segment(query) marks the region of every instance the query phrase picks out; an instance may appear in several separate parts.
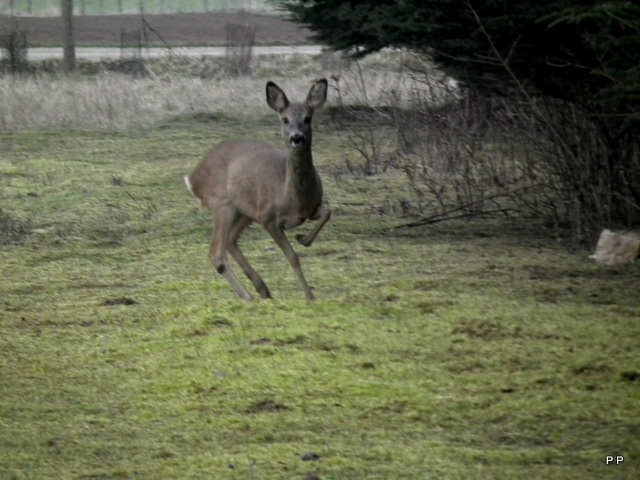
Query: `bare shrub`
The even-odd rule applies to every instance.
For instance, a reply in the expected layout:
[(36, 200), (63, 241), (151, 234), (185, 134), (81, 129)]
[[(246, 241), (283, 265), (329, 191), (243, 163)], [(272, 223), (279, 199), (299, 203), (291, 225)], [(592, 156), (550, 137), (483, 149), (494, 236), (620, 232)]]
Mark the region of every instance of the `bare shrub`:
[(129, 31), (121, 30), (120, 39), (120, 65), (122, 73), (128, 73), (134, 76), (145, 76), (145, 67), (142, 52), (142, 30)]
[(405, 64), (414, 56), (407, 52), (385, 52), (368, 56), (364, 59), (349, 61), (324, 54), (322, 58), (323, 64), (335, 69), (332, 76), (337, 99), (337, 107), (331, 110), (337, 128), (344, 133), (346, 142), (354, 152), (359, 153), (360, 158), (345, 157), (346, 165), (350, 172), (368, 175), (375, 174), (386, 170), (397, 147), (398, 136), (403, 134), (397, 121), (412, 107), (411, 102), (416, 89), (415, 80), (408, 75)]
[(253, 49), (255, 45), (256, 35), (256, 26), (237, 24), (227, 24), (226, 29), (227, 38), (225, 54), (227, 73), (234, 76), (246, 75), (250, 74)]
[[(424, 223), (477, 215), (510, 215), (517, 210), (517, 200), (539, 183), (527, 173), (533, 157), (524, 138), (514, 133), (508, 123), (515, 114), (504, 101), (475, 96), (462, 92), (455, 81), (442, 75), (424, 58), (404, 52), (399, 58), (401, 62), (392, 77), (383, 79), (386, 86), (376, 98), (372, 98), (367, 89), (372, 84), (363, 77), (370, 72), (356, 62), (355, 67), (343, 72), (337, 81), (339, 109), (334, 115), (338, 128), (343, 131), (347, 142), (360, 156), (360, 160), (344, 159), (350, 171), (365, 174), (375, 174), (391, 168), (401, 170), (414, 194), (413, 206), (408, 205), (403, 195), (398, 198), (402, 212), (431, 216)], [(343, 103), (346, 91), (353, 96), (354, 89), (360, 102)]]
[(25, 73), (29, 71), (29, 65), (27, 61), (28, 46), (27, 37), (27, 32), (15, 28), (0, 37), (0, 45), (4, 53), (1, 65), (0, 63), (1, 70), (13, 74)]
[[(401, 170), (414, 194), (414, 201), (409, 206), (404, 195), (396, 197), (402, 212), (421, 217), (406, 225), (415, 226), (463, 218), (499, 216), (515, 219), (537, 219), (561, 235), (565, 234), (573, 248), (590, 245), (602, 227), (630, 228), (640, 223), (640, 133), (632, 115), (627, 118), (593, 115), (585, 108), (546, 98), (523, 97), (513, 92), (508, 96), (494, 96), (461, 89), (450, 79), (445, 78), (422, 57), (403, 54), (401, 66), (393, 71), (393, 78), (378, 76), (386, 85), (374, 99), (366, 89), (372, 84), (366, 78), (372, 69), (363, 70), (358, 62), (343, 68), (336, 80), (339, 107), (333, 116), (352, 151), (358, 153), (358, 159), (345, 158), (347, 170), (362, 174), (375, 174), (391, 168)], [(345, 91), (359, 100), (348, 104), (343, 101)]]
[[(357, 158), (345, 157), (346, 168), (353, 173), (370, 175), (393, 169), (402, 171), (413, 194), (413, 202), (408, 203), (404, 191), (395, 198), (402, 213), (421, 217), (407, 225), (414, 226), (464, 218), (499, 216), (511, 219), (536, 218), (557, 231), (565, 231), (574, 247), (589, 243), (601, 225), (610, 225), (614, 197), (624, 190), (624, 199), (617, 204), (626, 208), (623, 214), (630, 218), (638, 203), (631, 187), (626, 190), (614, 186), (625, 178), (628, 186), (634, 183), (628, 172), (637, 172), (637, 149), (629, 148), (629, 156), (636, 158), (625, 163), (631, 167), (614, 172), (610, 163), (598, 167), (597, 159), (610, 159), (610, 150), (599, 135), (593, 119), (571, 106), (540, 100), (538, 104), (497, 96), (493, 97), (463, 90), (436, 71), (422, 58), (404, 54), (400, 67), (375, 99), (369, 95), (364, 70), (356, 63), (348, 69), (344, 67), (336, 81), (339, 108), (334, 113), (335, 121)], [(360, 100), (349, 104), (343, 101), (345, 91)], [(540, 116), (541, 107), (550, 110)], [(594, 175), (594, 165), (601, 176)]]
[(456, 217), (473, 215), (506, 214), (514, 209), (513, 202), (505, 202), (512, 193), (524, 191), (531, 183), (523, 173), (526, 169), (528, 155), (518, 140), (502, 131), (501, 125), (488, 112), (499, 107), (489, 100), (468, 97), (463, 101), (437, 107), (425, 105), (415, 112), (403, 113), (397, 117), (398, 135), (397, 165), (405, 172), (416, 195), (421, 213), (435, 209), (441, 214), (436, 218), (444, 219), (443, 212), (455, 213)]
[(609, 117), (593, 114), (579, 106), (548, 99), (526, 103), (532, 117), (533, 128), (528, 133), (544, 150), (542, 161), (549, 185), (555, 193), (558, 220), (568, 229), (574, 246), (591, 244), (603, 226), (615, 228), (629, 228), (640, 224), (640, 130), (632, 118)]

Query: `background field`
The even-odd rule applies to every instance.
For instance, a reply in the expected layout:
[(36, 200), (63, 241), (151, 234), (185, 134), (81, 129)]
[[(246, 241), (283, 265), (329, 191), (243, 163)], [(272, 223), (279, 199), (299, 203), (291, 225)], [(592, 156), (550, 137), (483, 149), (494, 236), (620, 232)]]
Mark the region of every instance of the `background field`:
[[(338, 96), (348, 105), (359, 105), (364, 95), (373, 105), (416, 85), (399, 79), (399, 58), (393, 52), (347, 67), (333, 56), (261, 59), (254, 64), (251, 77), (231, 77), (209, 60), (197, 64), (174, 58), (150, 66), (150, 75), (139, 79), (94, 67), (90, 74), (0, 78), (0, 477), (4, 479), (397, 479), (637, 479), (640, 475), (640, 272), (637, 265), (604, 270), (587, 260), (588, 251), (569, 252), (551, 227), (524, 219), (450, 222), (417, 229), (393, 228), (407, 221), (402, 207), (414, 193), (399, 170), (390, 167), (368, 175), (352, 167), (362, 160), (349, 135), (373, 126), (357, 117), (341, 117)], [(263, 102), (264, 83), (271, 78), (298, 99), (318, 76), (331, 78), (330, 100), (315, 120), (315, 160), (334, 214), (312, 248), (296, 247), (318, 301), (308, 304), (281, 252), (258, 226), (248, 229), (240, 245), (270, 287), (274, 300), (243, 303), (207, 262), (211, 217), (197, 208), (181, 180), (213, 144), (228, 137), (249, 136), (279, 143), (278, 120)], [(626, 458), (620, 466), (605, 465), (608, 454)]]
[[(195, 12), (241, 10), (248, 11), (273, 12), (273, 6), (265, 0), (143, 0), (145, 13), (152, 14), (186, 13)], [(74, 0), (74, 12), (78, 15), (105, 15), (140, 13), (140, 0)], [(14, 15), (54, 16), (60, 14), (60, 0), (0, 0), (0, 15), (8, 15), (12, 13), (12, 5)]]
[[(193, 13), (154, 15), (146, 15), (145, 20), (153, 31), (146, 27), (147, 43), (163, 46), (167, 43), (174, 45), (224, 45), (227, 40), (227, 24), (249, 25), (256, 28), (256, 45), (300, 45), (309, 43), (310, 32), (277, 16), (256, 14), (244, 12), (209, 12), (207, 13)], [(77, 46), (119, 46), (121, 31), (129, 32), (141, 30), (142, 25), (139, 15), (88, 15), (74, 17), (74, 31)], [(26, 31), (28, 44), (32, 47), (53, 47), (62, 45), (63, 29), (60, 17), (18, 17), (0, 16), (0, 35), (16, 26), (20, 30)]]

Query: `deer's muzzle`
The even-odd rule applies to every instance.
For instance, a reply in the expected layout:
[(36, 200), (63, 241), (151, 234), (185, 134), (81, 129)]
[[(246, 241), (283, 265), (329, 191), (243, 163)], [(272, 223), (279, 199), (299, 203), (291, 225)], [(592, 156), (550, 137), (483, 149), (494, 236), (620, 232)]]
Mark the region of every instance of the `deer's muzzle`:
[(305, 142), (305, 136), (299, 133), (296, 133), (289, 136), (290, 143), (293, 148), (296, 148), (300, 146)]

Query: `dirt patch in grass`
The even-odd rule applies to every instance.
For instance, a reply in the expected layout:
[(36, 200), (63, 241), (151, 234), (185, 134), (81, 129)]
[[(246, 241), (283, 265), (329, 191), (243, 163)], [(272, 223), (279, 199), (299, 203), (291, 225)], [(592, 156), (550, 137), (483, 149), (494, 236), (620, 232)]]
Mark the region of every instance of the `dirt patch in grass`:
[(131, 298), (127, 297), (118, 297), (120, 298), (109, 299), (105, 300), (102, 304), (104, 306), (118, 306), (122, 305), (126, 306), (130, 306), (138, 304), (139, 303), (135, 300)]
[(244, 412), (251, 414), (260, 413), (269, 413), (285, 411), (289, 410), (289, 407), (283, 404), (276, 402), (272, 400), (262, 400), (251, 404)]

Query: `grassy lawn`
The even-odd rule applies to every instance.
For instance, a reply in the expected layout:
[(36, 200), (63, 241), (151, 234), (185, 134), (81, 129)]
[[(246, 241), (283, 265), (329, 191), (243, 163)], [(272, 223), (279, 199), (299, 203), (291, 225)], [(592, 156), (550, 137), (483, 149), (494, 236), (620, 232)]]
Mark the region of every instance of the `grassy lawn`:
[[(182, 180), (211, 145), (226, 137), (246, 134), (248, 125), (232, 120), (204, 123), (185, 120), (116, 133), (101, 131), (29, 131), (0, 135), (0, 205), (6, 240), (13, 221), (30, 223), (32, 230), (21, 244), (0, 246), (0, 479), (43, 479), (635, 479), (640, 477), (640, 272), (637, 266), (605, 270), (587, 261), (587, 252), (571, 253), (539, 228), (485, 223), (454, 223), (419, 229), (392, 229), (403, 220), (380, 213), (391, 192), (401, 187), (391, 173), (368, 177), (345, 174), (342, 162), (346, 147), (321, 116), (316, 123), (316, 159), (334, 215), (311, 248), (296, 247), (318, 301), (307, 303), (284, 256), (259, 226), (248, 229), (242, 240), (243, 250), (270, 287), (274, 300), (243, 303), (206, 261), (212, 224), (208, 213), (198, 211)], [(252, 136), (278, 142), (276, 119), (271, 116), (252, 125)], [(620, 466), (606, 466), (606, 455), (625, 456)]]

